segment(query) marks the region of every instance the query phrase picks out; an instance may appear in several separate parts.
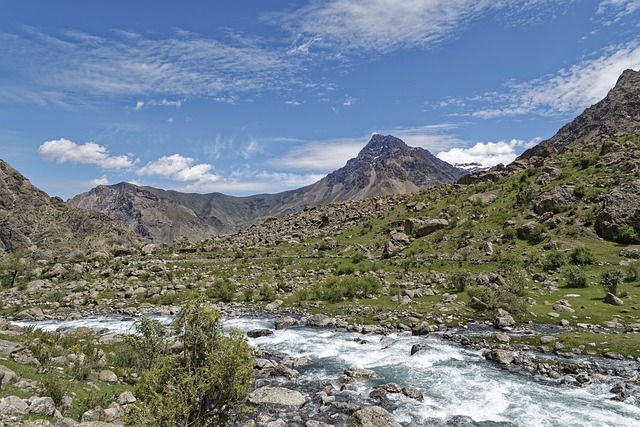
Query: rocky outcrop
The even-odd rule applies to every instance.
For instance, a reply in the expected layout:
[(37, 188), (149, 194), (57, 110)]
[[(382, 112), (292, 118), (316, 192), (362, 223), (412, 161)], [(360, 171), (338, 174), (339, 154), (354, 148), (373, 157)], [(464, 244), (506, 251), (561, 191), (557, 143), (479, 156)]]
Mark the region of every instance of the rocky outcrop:
[(94, 253), (127, 250), (142, 246), (141, 238), (130, 232), (120, 223), (100, 213), (81, 210), (67, 204), (57, 197), (49, 197), (46, 193), (32, 185), (26, 178), (4, 161), (0, 160), (0, 255), (22, 249), (32, 252), (36, 258), (49, 259), (74, 255), (83, 256)]
[(636, 234), (640, 234), (640, 181), (634, 181), (625, 183), (613, 189), (605, 198), (602, 211), (597, 215), (596, 222), (596, 230), (599, 236), (607, 240), (617, 240), (619, 236), (620, 227), (624, 225), (630, 226), (634, 230)]
[(574, 194), (575, 188), (572, 186), (559, 186), (541, 195), (534, 204), (534, 213), (541, 215), (548, 212), (556, 214), (570, 209), (576, 201), (576, 198)]

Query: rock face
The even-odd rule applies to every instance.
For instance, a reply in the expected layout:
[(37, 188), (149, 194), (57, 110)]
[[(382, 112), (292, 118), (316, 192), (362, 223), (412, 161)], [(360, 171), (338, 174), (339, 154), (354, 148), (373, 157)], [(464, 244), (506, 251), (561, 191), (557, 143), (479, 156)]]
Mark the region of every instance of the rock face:
[(441, 184), (454, 181), (467, 172), (438, 159), (422, 148), (410, 148), (401, 140), (392, 136), (373, 135), (370, 141), (356, 157), (348, 161), (344, 167), (333, 172), (316, 183), (299, 189), (275, 194), (265, 194), (246, 197), (233, 197), (218, 193), (204, 194), (189, 194), (123, 183), (109, 186), (100, 186), (73, 198), (68, 202), (75, 206), (103, 213), (123, 223), (131, 230), (157, 243), (171, 244), (184, 239), (194, 242), (220, 235), (247, 229), (251, 225), (313, 206), (397, 194), (404, 194)]
[(640, 181), (635, 181), (625, 183), (619, 186), (610, 192), (605, 199), (602, 211), (597, 215), (596, 222), (596, 230), (599, 236), (608, 240), (617, 240), (620, 226), (625, 225), (632, 227), (635, 230), (636, 234), (640, 234)]
[(373, 406), (366, 406), (355, 412), (348, 420), (345, 427), (401, 427), (401, 425), (395, 420), (391, 414), (381, 407)]
[(83, 211), (67, 204), (57, 197), (49, 197), (46, 193), (32, 185), (26, 178), (4, 161), (0, 160), (0, 255), (7, 252), (13, 252), (21, 248), (32, 250), (38, 258), (49, 259), (59, 256), (65, 256), (74, 251), (83, 255), (95, 252), (108, 252), (118, 248), (130, 249), (142, 245), (142, 240), (119, 223), (98, 212)]

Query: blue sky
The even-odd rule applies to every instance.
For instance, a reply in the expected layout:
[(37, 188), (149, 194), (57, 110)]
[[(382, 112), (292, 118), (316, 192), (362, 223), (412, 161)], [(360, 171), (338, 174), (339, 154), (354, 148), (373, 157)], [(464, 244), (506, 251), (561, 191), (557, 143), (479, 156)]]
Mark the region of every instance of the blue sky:
[(215, 1), (113, 0), (108, 2), (4, 0), (0, 6), (0, 156), (47, 193), (66, 199), (100, 184), (113, 184), (123, 181), (188, 192), (219, 192), (236, 195), (278, 192), (311, 184), (357, 155), (373, 133), (393, 134), (413, 146), (420, 146), (450, 162), (507, 163), (528, 147), (553, 135), (562, 125), (605, 96), (625, 68), (640, 69), (640, 0), (278, 0)]

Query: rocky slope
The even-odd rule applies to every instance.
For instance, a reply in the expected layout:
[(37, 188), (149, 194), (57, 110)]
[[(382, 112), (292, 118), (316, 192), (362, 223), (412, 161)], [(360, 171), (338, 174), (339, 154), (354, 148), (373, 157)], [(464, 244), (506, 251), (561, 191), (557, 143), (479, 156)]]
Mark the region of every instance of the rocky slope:
[(100, 213), (91, 211), (84, 211), (68, 205), (59, 198), (52, 198), (34, 186), (22, 175), (7, 163), (0, 159), (0, 254), (15, 251), (22, 248), (29, 250), (38, 258), (50, 258), (75, 254), (85, 254), (93, 252), (109, 252), (115, 249), (129, 249), (142, 243), (141, 239), (129, 231), (119, 223)]
[(312, 185), (295, 190), (274, 194), (264, 194), (246, 197), (233, 197), (218, 193), (204, 194), (189, 194), (123, 183), (110, 186), (101, 186), (73, 198), (69, 202), (75, 206), (100, 212), (125, 223), (128, 228), (157, 243), (170, 244), (185, 240), (195, 242), (218, 235), (240, 231), (271, 217), (278, 217), (302, 210), (307, 207), (351, 200), (361, 200), (382, 195), (405, 194), (455, 180), (466, 172), (438, 159), (422, 148), (410, 148), (401, 140), (392, 136), (374, 135), (356, 158), (349, 160), (345, 166)]

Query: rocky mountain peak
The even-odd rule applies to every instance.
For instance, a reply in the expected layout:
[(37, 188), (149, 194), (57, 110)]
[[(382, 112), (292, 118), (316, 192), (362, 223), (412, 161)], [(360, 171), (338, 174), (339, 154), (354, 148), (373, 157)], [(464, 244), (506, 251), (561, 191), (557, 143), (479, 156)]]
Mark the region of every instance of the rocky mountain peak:
[(400, 139), (391, 135), (386, 135), (374, 134), (366, 146), (362, 149), (358, 155), (358, 159), (367, 158), (375, 158), (383, 156), (386, 157), (391, 156), (400, 151), (410, 150), (410, 148)]

